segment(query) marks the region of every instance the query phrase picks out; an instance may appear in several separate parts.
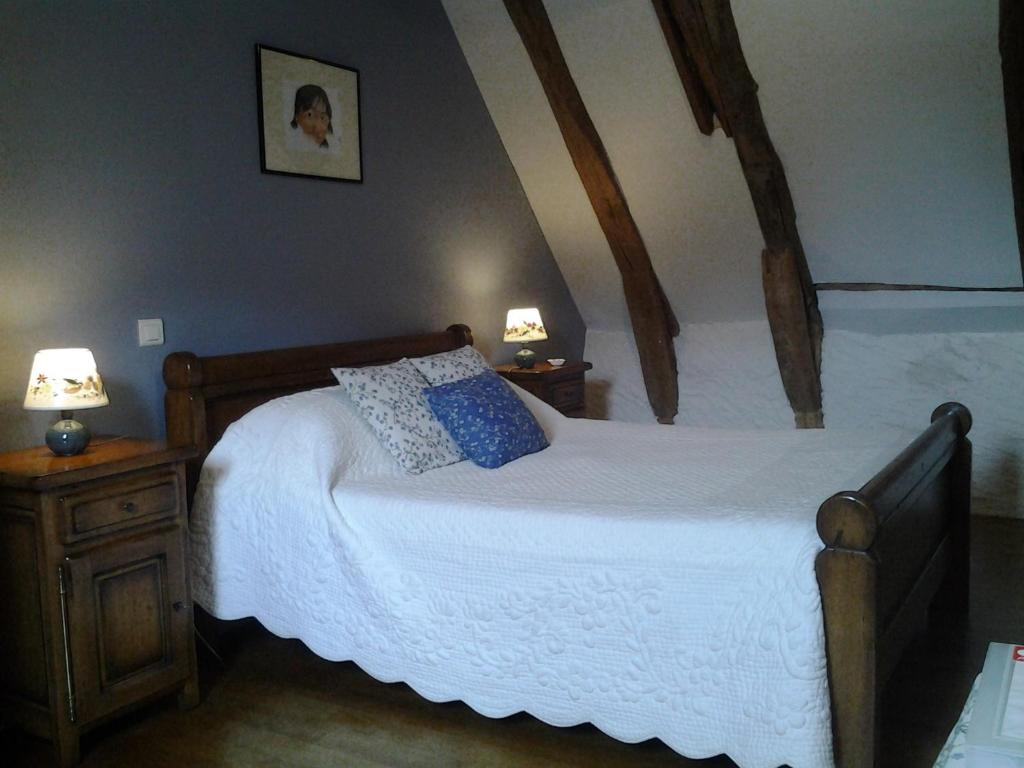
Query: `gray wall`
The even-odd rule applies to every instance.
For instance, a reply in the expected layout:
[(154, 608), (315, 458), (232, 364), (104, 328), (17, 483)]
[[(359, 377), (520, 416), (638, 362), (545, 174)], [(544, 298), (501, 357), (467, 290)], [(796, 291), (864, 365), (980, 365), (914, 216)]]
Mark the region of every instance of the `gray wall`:
[[(0, 2), (0, 382), (0, 450), (38, 444), (50, 416), (20, 409), (33, 353), (42, 347), (91, 347), (108, 384), (112, 406), (82, 415), (94, 430), (158, 436), (162, 431), (161, 359), (175, 349), (214, 354), (440, 329), (455, 321), (471, 324), (480, 349), (497, 363), (516, 351), (499, 340), (506, 308), (539, 305), (553, 338), (535, 348), (543, 356), (581, 356), (584, 325), (528, 205), (440, 4), (420, 1), (304, 2)], [(344, 64), (360, 71), (364, 184), (352, 184), (260, 174), (253, 46), (257, 42)], [(168, 343), (160, 347), (137, 347), (135, 320), (162, 316)]]

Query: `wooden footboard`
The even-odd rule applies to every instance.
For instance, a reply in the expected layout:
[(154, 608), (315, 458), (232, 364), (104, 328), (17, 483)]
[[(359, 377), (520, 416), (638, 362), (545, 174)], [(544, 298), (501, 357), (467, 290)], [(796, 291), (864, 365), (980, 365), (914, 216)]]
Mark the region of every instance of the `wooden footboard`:
[(931, 426), (859, 491), (840, 492), (827, 499), (818, 510), (817, 527), (825, 548), (817, 557), (816, 568), (823, 608), (832, 713), (835, 762), (837, 768), (869, 768), (877, 763), (878, 703), (885, 684), (913, 635), (925, 627), (930, 606), (938, 602), (966, 617), (968, 605), (971, 445), (966, 436), (973, 422), (969, 410), (959, 403), (947, 403), (934, 410)]

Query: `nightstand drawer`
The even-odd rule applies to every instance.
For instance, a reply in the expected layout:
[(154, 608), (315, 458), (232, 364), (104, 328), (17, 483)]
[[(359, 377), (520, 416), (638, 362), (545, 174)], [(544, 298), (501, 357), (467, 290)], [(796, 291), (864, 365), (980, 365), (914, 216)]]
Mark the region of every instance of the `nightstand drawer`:
[(585, 415), (584, 373), (592, 368), (591, 363), (584, 361), (571, 361), (557, 367), (545, 362), (536, 364), (533, 368), (524, 369), (508, 364), (496, 366), (495, 370), (503, 377), (516, 384), (555, 408), (565, 415), (573, 417), (581, 417)]
[(179, 500), (177, 478), (175, 474), (162, 472), (119, 482), (107, 483), (92, 490), (60, 498), (60, 503), (67, 516), (67, 539), (72, 540), (85, 535), (94, 535), (118, 529), (127, 525), (175, 516), (179, 508)]
[(584, 385), (582, 380), (573, 380), (556, 383), (550, 386), (550, 404), (558, 410), (573, 408), (582, 405), (584, 398)]

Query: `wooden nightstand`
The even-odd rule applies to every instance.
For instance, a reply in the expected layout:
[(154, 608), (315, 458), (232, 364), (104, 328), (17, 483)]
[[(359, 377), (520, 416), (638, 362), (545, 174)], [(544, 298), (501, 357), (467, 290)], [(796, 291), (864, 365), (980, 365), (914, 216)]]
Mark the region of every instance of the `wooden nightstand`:
[(495, 369), (499, 374), (548, 403), (566, 415), (574, 417), (583, 417), (585, 412), (584, 379), (585, 372), (593, 367), (589, 362), (576, 361), (567, 363), (557, 368), (546, 362), (537, 362), (533, 368), (523, 369), (513, 364), (499, 365)]
[(45, 447), (0, 454), (0, 577), (4, 600), (0, 609), (0, 663), (6, 668), (0, 688), (0, 712), (4, 720), (53, 741), (59, 766), (77, 764), (80, 733), (143, 700), (175, 692), (184, 708), (198, 703), (192, 610), (186, 576), (186, 513), (184, 461), (195, 454), (192, 448), (168, 448), (164, 443), (122, 438), (97, 438), (81, 456), (56, 457)]

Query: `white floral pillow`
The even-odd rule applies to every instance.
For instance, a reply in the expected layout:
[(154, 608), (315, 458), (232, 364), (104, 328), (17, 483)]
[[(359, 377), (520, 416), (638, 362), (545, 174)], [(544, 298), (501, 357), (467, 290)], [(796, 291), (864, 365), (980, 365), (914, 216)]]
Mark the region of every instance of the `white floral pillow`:
[(461, 461), (465, 458), (458, 447), (431, 411), (422, 392), (429, 384), (407, 358), (389, 365), (354, 368), (335, 368), (331, 371), (383, 444), (407, 472), (415, 474)]
[(492, 369), (483, 356), (472, 346), (467, 345), (454, 350), (423, 357), (408, 359), (425, 378), (431, 386), (450, 383), (475, 376)]

